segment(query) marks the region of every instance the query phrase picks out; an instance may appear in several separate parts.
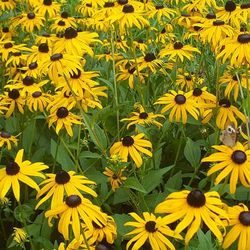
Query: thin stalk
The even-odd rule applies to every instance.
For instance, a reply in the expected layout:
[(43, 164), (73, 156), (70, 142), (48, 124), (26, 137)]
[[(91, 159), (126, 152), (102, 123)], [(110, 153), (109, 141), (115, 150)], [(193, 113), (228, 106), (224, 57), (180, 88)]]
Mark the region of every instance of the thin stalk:
[(56, 148), (55, 157), (53, 162), (52, 173), (55, 173), (55, 169), (57, 157), (59, 145), (60, 139), (60, 135), (58, 135)]
[(116, 109), (116, 113), (117, 131), (117, 135), (119, 141), (120, 139), (120, 121), (119, 106), (118, 91), (117, 87), (116, 74), (115, 64), (114, 53), (114, 36), (112, 28), (111, 31), (111, 42), (112, 58), (113, 74), (114, 92), (114, 96)]
[(82, 230), (82, 234), (87, 248), (87, 250), (90, 250), (90, 247), (87, 239), (85, 234), (84, 230)]

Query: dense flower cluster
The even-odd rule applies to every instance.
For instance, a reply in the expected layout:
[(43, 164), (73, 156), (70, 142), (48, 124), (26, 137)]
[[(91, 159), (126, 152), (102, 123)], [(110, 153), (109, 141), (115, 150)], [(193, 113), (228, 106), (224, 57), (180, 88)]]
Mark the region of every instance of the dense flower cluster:
[[(25, 249), (82, 249), (86, 250), (121, 249), (150, 249), (157, 250), (186, 248), (199, 232), (208, 230), (212, 233), (216, 246), (225, 249), (238, 244), (238, 250), (249, 250), (250, 240), (250, 213), (249, 208), (250, 162), (250, 34), (249, 26), (250, 4), (244, 1), (186, 0), (155, 1), (151, 0), (80, 0), (76, 1), (54, 0), (0, 0), (0, 161), (0, 214), (4, 248), (16, 246)], [(5, 221), (10, 222), (10, 226), (5, 226)], [(247, 193), (247, 199), (241, 198)]]

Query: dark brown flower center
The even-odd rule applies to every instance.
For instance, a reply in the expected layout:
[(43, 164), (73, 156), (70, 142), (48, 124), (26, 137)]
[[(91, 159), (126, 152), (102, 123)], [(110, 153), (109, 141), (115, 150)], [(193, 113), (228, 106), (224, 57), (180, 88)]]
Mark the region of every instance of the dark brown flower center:
[(64, 35), (66, 39), (72, 39), (76, 37), (77, 37), (78, 33), (77, 30), (71, 27), (69, 27), (65, 30), (65, 34)]
[(13, 55), (14, 56), (16, 57), (21, 56), (21, 52), (14, 52)]
[(236, 74), (235, 76), (234, 74), (232, 78), (234, 81), (238, 81)]
[(134, 67), (132, 67), (127, 71), (131, 74), (133, 74), (135, 72), (136, 68)]
[(166, 29), (164, 27), (161, 31), (161, 34), (165, 34), (166, 33)]
[(79, 206), (81, 203), (82, 202), (80, 196), (76, 195), (71, 195), (66, 198), (66, 203), (69, 207), (73, 208)]
[(159, 5), (155, 6), (155, 8), (156, 10), (161, 9), (165, 8), (164, 7), (163, 5)]
[(92, 4), (91, 3), (87, 3), (86, 6), (91, 8), (92, 6)]
[(207, 19), (216, 19), (216, 15), (213, 13), (208, 13), (206, 16)]
[(114, 7), (115, 3), (114, 5), (114, 2), (105, 2), (104, 7), (105, 8)]
[(124, 146), (128, 147), (133, 145), (134, 143), (134, 139), (130, 136), (126, 136), (122, 138), (122, 142), (123, 146)]
[(15, 175), (19, 173), (20, 169), (19, 165), (15, 162), (9, 162), (9, 163), (6, 167), (6, 174), (9, 175)]
[(231, 12), (235, 10), (236, 8), (236, 4), (232, 1), (227, 1), (225, 5), (225, 9), (227, 12)]
[(186, 97), (185, 96), (181, 94), (177, 94), (175, 97), (175, 99), (174, 99), (177, 104), (181, 105), (185, 103), (186, 101)]
[(125, 6), (124, 4), (122, 11), (125, 13), (133, 13), (134, 11), (134, 7), (132, 5), (128, 4), (126, 4)]
[(213, 21), (213, 25), (216, 26), (220, 26), (225, 24), (225, 22), (221, 20), (215, 20), (217, 21)]
[(200, 31), (202, 28), (199, 26), (193, 26), (194, 30), (196, 31)]
[(47, 44), (48, 43), (41, 43), (38, 48), (39, 52), (46, 53), (50, 52), (49, 51), (49, 48)]
[(146, 62), (150, 62), (156, 59), (155, 55), (153, 54), (155, 53), (147, 53), (144, 58), (144, 59)]
[(240, 213), (238, 218), (239, 218), (240, 223), (245, 226), (250, 226), (250, 212), (248, 211), (244, 211)]
[(185, 76), (185, 80), (190, 81), (192, 80), (192, 78), (189, 74), (188, 76)]
[(44, 5), (48, 6), (52, 5), (52, 0), (44, 0), (43, 3)]
[(231, 106), (231, 103), (228, 99), (224, 98), (225, 99), (221, 99), (219, 102), (219, 105), (223, 107), (226, 107), (227, 108)]
[(231, 156), (231, 160), (232, 159), (234, 163), (239, 164), (243, 164), (247, 159), (247, 157), (244, 151), (239, 150), (235, 150)]
[(128, 0), (117, 0), (117, 3), (121, 5), (124, 5), (128, 3)]
[(61, 17), (64, 18), (68, 18), (69, 16), (68, 12), (65, 11), (61, 13)]
[(3, 33), (8, 33), (9, 32), (9, 28), (7, 27), (3, 27), (2, 30)]
[(92, 221), (92, 224), (95, 229), (102, 229), (103, 227), (99, 225), (94, 221)]
[(64, 21), (62, 20), (61, 19), (58, 23), (59, 26), (65, 26), (66, 25)]
[(183, 48), (183, 44), (180, 42), (175, 42), (174, 45), (174, 49), (179, 50), (177, 49), (182, 49)]
[(32, 92), (32, 97), (36, 98), (40, 98), (38, 97), (42, 96), (42, 92), (38, 91), (37, 91), (33, 93)]
[(20, 94), (18, 90), (16, 89), (14, 89), (8, 92), (8, 97), (14, 100), (18, 99), (20, 96)]
[(146, 221), (145, 228), (149, 233), (153, 233), (157, 231), (156, 224), (156, 222), (154, 221), (148, 221), (147, 223)]
[(57, 61), (63, 58), (63, 55), (60, 53), (55, 53), (57, 54), (53, 54), (50, 58), (51, 61)]
[(240, 7), (242, 9), (246, 9), (250, 8), (250, 3), (243, 3), (245, 4), (241, 4)]
[(3, 138), (7, 139), (11, 137), (11, 134), (8, 132), (2, 131), (0, 134), (2, 138)]
[(141, 39), (138, 39), (137, 42), (143, 44), (145, 42)]
[(69, 113), (68, 109), (64, 107), (60, 107), (60, 109), (59, 107), (56, 113), (57, 117), (59, 118), (63, 118), (67, 117)]
[(37, 68), (38, 66), (37, 62), (33, 62), (29, 64), (29, 69), (32, 70)]
[(187, 197), (187, 202), (190, 206), (198, 208), (204, 206), (206, 202), (206, 199), (204, 194), (199, 190), (194, 190), (190, 192)]
[(26, 76), (23, 80), (23, 84), (26, 86), (30, 86), (34, 84), (34, 78), (30, 76)]
[(139, 118), (142, 119), (147, 119), (148, 117), (148, 113), (144, 112), (143, 112), (139, 114)]
[(196, 97), (201, 95), (202, 94), (202, 90), (199, 88), (195, 88), (193, 91), (193, 95), (196, 96)]
[(31, 12), (27, 14), (28, 19), (34, 19), (35, 18), (35, 14)]
[(6, 43), (4, 45), (5, 50), (6, 49), (8, 49), (13, 47), (13, 44), (10, 42)]
[(241, 34), (239, 35), (238, 36), (237, 40), (239, 43), (246, 44), (244, 43), (249, 43), (250, 41), (250, 34)]
[(80, 78), (81, 74), (81, 72), (78, 68), (77, 71), (77, 73), (73, 72), (73, 73), (74, 74), (70, 73), (70, 77), (73, 79), (77, 79)]
[(118, 176), (114, 173), (112, 176), (113, 181), (114, 180), (117, 180), (118, 178)]
[(65, 184), (69, 182), (70, 180), (70, 176), (66, 171), (62, 170), (61, 170), (57, 172), (56, 175), (55, 180), (57, 184)]

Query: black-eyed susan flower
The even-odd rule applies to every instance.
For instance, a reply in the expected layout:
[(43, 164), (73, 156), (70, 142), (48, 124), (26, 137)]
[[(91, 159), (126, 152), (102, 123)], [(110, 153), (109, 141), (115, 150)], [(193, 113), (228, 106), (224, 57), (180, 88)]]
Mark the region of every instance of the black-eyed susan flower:
[(246, 121), (246, 118), (244, 114), (237, 109), (237, 107), (233, 106), (229, 100), (225, 98), (219, 101), (219, 108), (218, 113), (216, 119), (216, 123), (217, 127), (221, 129), (221, 130), (225, 129), (226, 125), (226, 124), (233, 123), (236, 128), (238, 127), (238, 124), (236, 118), (238, 118), (244, 122)]
[(14, 53), (16, 53), (24, 51), (29, 51), (25, 44), (16, 44), (14, 43), (16, 42), (7, 40), (1, 41), (0, 39), (0, 52), (2, 61), (6, 62), (11, 54)]
[(83, 227), (84, 233), (87, 239), (89, 244), (92, 245), (99, 242), (105, 241), (109, 244), (113, 244), (117, 236), (117, 229), (116, 224), (114, 220), (111, 216), (106, 216), (106, 220), (105, 224), (100, 223), (101, 225), (96, 224), (94, 221), (92, 222), (93, 226), (93, 230), (90, 230), (87, 226), (83, 224)]
[(223, 145), (218, 145), (212, 147), (220, 152), (214, 153), (207, 157), (202, 159), (202, 162), (212, 162), (217, 163), (212, 166), (209, 170), (207, 174), (210, 175), (218, 171), (222, 170), (215, 180), (216, 185), (222, 181), (226, 176), (230, 175), (230, 193), (235, 193), (237, 184), (239, 179), (242, 184), (247, 187), (250, 187), (250, 150), (246, 150), (243, 145), (238, 141), (235, 146), (231, 147)]
[(50, 0), (39, 0), (35, 2), (34, 3), (35, 7), (34, 11), (45, 17), (48, 16), (49, 18), (54, 17), (59, 13), (60, 9), (60, 4), (54, 1)]
[[(79, 5), (78, 5), (76, 9), (77, 9), (77, 11), (84, 15), (86, 17), (91, 17), (96, 13), (97, 9), (97, 8), (93, 6), (94, 5), (90, 2), (92, 1), (81, 1)], [(104, 1), (103, 2), (104, 4)]]
[(178, 41), (174, 43), (170, 43), (161, 50), (159, 54), (161, 58), (162, 57), (169, 56), (168, 60), (176, 60), (178, 57), (183, 63), (184, 59), (192, 60), (191, 59), (193, 58), (193, 54), (194, 52), (199, 53), (201, 52), (196, 48), (190, 45), (185, 45), (182, 43)]
[(211, 19), (210, 22), (205, 22), (202, 24), (195, 24), (198, 26), (202, 28), (202, 29), (200, 32), (200, 37), (203, 42), (211, 44), (212, 49), (214, 49), (218, 46), (220, 45), (221, 40), (227, 37), (232, 37), (234, 34), (234, 30), (231, 26), (226, 24), (225, 21), (217, 19), (215, 20)]
[(130, 222), (126, 222), (124, 226), (131, 226), (136, 228), (130, 232), (126, 234), (126, 236), (135, 235), (127, 244), (127, 249), (129, 249), (131, 245), (133, 245), (131, 249), (134, 250), (143, 249), (144, 242), (148, 241), (153, 250), (162, 249), (169, 249), (174, 250), (175, 248), (174, 246), (168, 238), (169, 237), (178, 239), (182, 239), (181, 235), (173, 231), (168, 227), (163, 218), (154, 216), (156, 215), (147, 212), (143, 212), (143, 219), (135, 213), (129, 213), (130, 215), (136, 221)]
[(121, 34), (123, 34), (128, 30), (134, 26), (135, 26), (139, 29), (141, 29), (144, 27), (148, 27), (149, 25), (149, 21), (143, 17), (142, 12), (138, 11), (136, 11), (133, 5), (129, 4), (125, 4), (123, 7), (121, 12), (114, 13), (114, 14), (110, 16), (108, 20), (109, 20), (111, 24), (116, 23), (120, 26), (119, 27)]
[(21, 96), (19, 90), (17, 89), (13, 89), (7, 92), (3, 92), (5, 93), (1, 96), (2, 100), (3, 101), (7, 111), (5, 115), (7, 118), (11, 116), (16, 109), (21, 113), (23, 114), (24, 112), (25, 101), (24, 97)]
[(25, 64), (26, 62), (27, 57), (28, 55), (23, 53), (19, 51), (20, 52), (16, 52), (12, 53), (11, 54), (5, 64), (6, 66), (7, 67), (11, 65), (11, 66), (18, 67), (21, 65)]
[(27, 233), (24, 229), (24, 228), (13, 227), (14, 231), (12, 234), (13, 238), (13, 240), (19, 244), (21, 244), (27, 241), (28, 237)]
[(8, 150), (11, 150), (12, 146), (13, 145), (17, 146), (18, 142), (18, 138), (17, 140), (16, 136), (11, 135), (9, 132), (2, 131), (1, 133), (0, 131), (0, 148), (1, 148), (6, 145)]
[(22, 29), (23, 30), (27, 32), (32, 32), (35, 30), (33, 29), (41, 30), (44, 25), (45, 18), (42, 16), (38, 14), (33, 12), (28, 12), (30, 13), (23, 13), (21, 18), (20, 19), (16, 24), (16, 25), (20, 25)]
[(41, 70), (38, 64), (38, 62), (32, 62), (30, 63), (26, 66), (20, 69), (25, 70), (25, 73), (23, 75), (24, 79), (27, 75), (28, 76), (38, 79), (36, 78), (41, 78), (42, 74)]
[(34, 92), (29, 94), (26, 98), (26, 104), (28, 108), (31, 112), (37, 112), (39, 110), (40, 112), (44, 112), (45, 109), (50, 101), (50, 95), (44, 93), (40, 91), (36, 91)]
[(16, 5), (15, 1), (13, 0), (1, 0), (0, 3), (0, 10), (3, 11), (7, 10), (11, 10), (15, 9)]
[(64, 76), (70, 79), (70, 75), (77, 74), (78, 70), (82, 71), (82, 67), (80, 61), (80, 57), (76, 55), (57, 53), (55, 53), (41, 62), (41, 66), (39, 66), (43, 69), (44, 73), (47, 73), (50, 79), (56, 83), (58, 83), (60, 79), (59, 80), (59, 76)]
[(113, 191), (120, 187), (127, 178), (124, 175), (123, 177), (123, 172), (127, 169), (125, 168), (121, 168), (116, 170), (116, 171), (110, 168), (108, 168), (106, 167), (104, 172), (102, 173), (107, 176), (110, 183)]
[(127, 129), (132, 125), (136, 124), (144, 126), (147, 125), (151, 125), (151, 124), (155, 125), (159, 128), (162, 127), (162, 124), (155, 119), (160, 118), (165, 118), (163, 115), (159, 114), (155, 114), (152, 112), (146, 112), (143, 106), (139, 104), (140, 105), (135, 105), (138, 111), (139, 112), (132, 112), (131, 117), (122, 119), (121, 121), (128, 121)]
[[(119, 13), (119, 9), (115, 6), (115, 2), (111, 1), (105, 1), (103, 5), (102, 4), (102, 8), (97, 11), (96, 12), (94, 16), (93, 14), (94, 19), (98, 18), (98, 19), (103, 21), (107, 18), (113, 15), (117, 15), (115, 14)], [(106, 24), (108, 24), (107, 21)]]
[(60, 217), (58, 225), (58, 231), (63, 234), (64, 239), (69, 240), (69, 226), (71, 226), (75, 238), (78, 239), (81, 233), (81, 223), (83, 223), (91, 230), (93, 230), (93, 222), (101, 226), (106, 223), (106, 215), (101, 211), (99, 207), (91, 203), (90, 200), (81, 197), (77, 195), (69, 195), (63, 204), (58, 205), (45, 213), (45, 217), (48, 218), (49, 225), (51, 226), (51, 219), (58, 216)]
[(21, 95), (24, 96), (25, 96), (28, 94), (32, 94), (35, 92), (40, 92), (42, 91), (41, 88), (48, 83), (48, 80), (44, 80), (37, 83), (36, 83), (34, 78), (29, 76), (25, 76), (22, 81), (17, 81), (11, 82), (11, 83), (6, 85), (5, 88), (7, 88), (11, 90), (16, 89), (18, 89), (19, 90)]
[(48, 166), (41, 162), (32, 163), (28, 160), (24, 161), (22, 160), (24, 151), (22, 148), (21, 150), (19, 150), (16, 156), (14, 161), (10, 161), (6, 166), (6, 167), (0, 169), (0, 198), (1, 198), (5, 197), (10, 188), (12, 187), (13, 192), (16, 199), (18, 202), (20, 199), (20, 186), (19, 181), (23, 182), (24, 183), (37, 191), (39, 191), (39, 187), (35, 181), (31, 178), (29, 176), (44, 178), (45, 178), (44, 173), (43, 175), (40, 171), (47, 169), (48, 169)]
[(201, 224), (203, 221), (206, 225), (213, 233), (221, 244), (223, 240), (223, 234), (221, 231), (222, 228), (225, 234), (225, 227), (222, 220), (228, 219), (227, 213), (224, 209), (224, 205), (220, 198), (219, 194), (215, 191), (204, 193), (199, 190), (183, 190), (185, 191), (174, 192), (167, 196), (165, 200), (156, 206), (155, 213), (160, 213), (169, 214), (164, 217), (164, 221), (169, 224), (176, 221), (181, 220), (175, 229), (175, 232), (178, 233), (182, 232), (185, 228), (189, 227), (187, 232), (185, 236), (185, 244), (189, 244), (188, 243), (201, 226)]
[(140, 152), (149, 156), (150, 157), (152, 157), (152, 152), (145, 148), (152, 148), (152, 145), (150, 141), (143, 139), (144, 135), (143, 133), (140, 133), (134, 136), (126, 136), (122, 138), (120, 142), (116, 142), (110, 149), (110, 153), (111, 155), (115, 155), (117, 154), (121, 157), (122, 161), (127, 162), (128, 160), (128, 155), (132, 158), (138, 168), (139, 167), (143, 164), (142, 157), (141, 158)]
[(221, 58), (223, 63), (225, 63), (225, 61), (229, 59), (231, 65), (234, 66), (240, 66), (244, 64), (249, 64), (250, 62), (249, 50), (250, 46), (250, 34), (248, 33), (243, 33), (245, 34), (240, 34), (237, 36), (230, 37), (225, 39), (221, 42), (221, 46), (223, 46), (223, 48), (221, 52), (217, 55), (217, 59)]
[(235, 27), (240, 28), (240, 25), (242, 21), (242, 18), (238, 11), (239, 8), (234, 1), (228, 0), (230, 1), (226, 1), (225, 5), (222, 7), (217, 7), (216, 10), (216, 14), (217, 18), (226, 22)]
[(164, 21), (169, 20), (176, 14), (176, 12), (175, 10), (162, 5), (155, 5), (155, 9), (148, 14), (149, 18), (154, 18), (156, 16), (158, 22), (161, 23), (161, 22), (164, 23)]
[(170, 113), (169, 114), (169, 121), (172, 122), (176, 119), (176, 122), (182, 122), (185, 124), (187, 121), (187, 113), (188, 113), (197, 120), (198, 120), (199, 112), (196, 105), (195, 101), (190, 99), (190, 97), (192, 94), (191, 92), (187, 93), (185, 93), (182, 91), (178, 91), (178, 94), (176, 91), (172, 90), (171, 89), (170, 93), (166, 93), (164, 96), (159, 98), (154, 104), (157, 104), (166, 105), (161, 111), (161, 113), (164, 113), (171, 109)]
[(75, 124), (81, 124), (80, 119), (82, 119), (78, 116), (74, 114), (66, 107), (60, 107), (55, 110), (54, 109), (48, 117), (48, 124), (49, 128), (51, 127), (53, 123), (56, 123), (56, 127), (55, 130), (57, 134), (58, 134), (61, 129), (64, 128), (65, 128), (68, 134), (72, 137), (73, 135), (72, 125)]
[(87, 53), (92, 56), (94, 55), (92, 48), (89, 46), (93, 43), (99, 42), (101, 41), (97, 39), (99, 35), (95, 32), (84, 31), (78, 32), (75, 28), (71, 27), (70, 27), (65, 30), (64, 37), (55, 42), (54, 47), (54, 53), (62, 53), (66, 52), (67, 54), (71, 54), (77, 56), (81, 56), (85, 53)]
[(31, 52), (27, 59), (27, 64), (30, 64), (36, 62), (40, 65), (44, 60), (46, 61), (50, 59), (51, 54), (51, 50), (48, 45), (47, 43), (42, 43), (38, 45), (40, 46), (32, 46), (31, 48)]
[(143, 56), (138, 58), (137, 60), (138, 66), (138, 70), (141, 71), (145, 69), (149, 69), (151, 73), (152, 72), (156, 72), (163, 64), (163, 61), (160, 59), (156, 57), (154, 53), (147, 53)]
[(200, 77), (199, 76), (197, 80), (197, 78), (194, 73), (184, 72), (185, 73), (180, 73), (177, 75), (176, 84), (181, 90), (190, 90), (194, 88), (195, 87), (199, 87), (196, 85), (199, 85), (203, 83), (204, 79)]
[(82, 192), (92, 195), (94, 197), (98, 196), (95, 191), (86, 185), (95, 185), (96, 183), (88, 179), (82, 175), (78, 175), (73, 171), (67, 172), (63, 170), (59, 170), (56, 174), (46, 174), (47, 179), (40, 183), (40, 186), (43, 186), (37, 194), (37, 199), (43, 197), (36, 206), (36, 209), (44, 202), (52, 197), (51, 202), (51, 209), (63, 203), (65, 192), (69, 196), (73, 194), (78, 194), (81, 198), (83, 197), (81, 193)]
[(43, 44), (47, 44), (49, 48), (52, 48), (54, 44), (54, 42), (58, 40), (58, 37), (54, 34), (44, 33), (40, 35), (35, 35), (36, 37), (35, 44), (39, 45), (45, 43)]
[(222, 244), (223, 249), (228, 249), (238, 238), (238, 250), (248, 250), (250, 245), (250, 212), (247, 206), (242, 203), (239, 203), (241, 204), (232, 207), (228, 207), (228, 213), (230, 230), (227, 234), (224, 239), (223, 246)]

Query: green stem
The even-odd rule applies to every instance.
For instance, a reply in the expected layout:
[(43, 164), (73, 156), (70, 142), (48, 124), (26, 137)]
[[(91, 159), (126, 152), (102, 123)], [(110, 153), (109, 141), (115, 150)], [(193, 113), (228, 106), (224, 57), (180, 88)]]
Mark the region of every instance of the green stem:
[(87, 239), (85, 234), (84, 230), (82, 230), (82, 234), (87, 248), (87, 250), (90, 250), (90, 247)]
[(55, 157), (53, 162), (52, 173), (55, 173), (55, 169), (57, 157), (59, 145), (60, 139), (60, 135), (58, 135), (56, 148)]
[(119, 105), (118, 92), (117, 88), (116, 73), (115, 65), (114, 48), (114, 36), (112, 28), (111, 31), (111, 39), (112, 57), (113, 75), (114, 81), (113, 79), (114, 87), (114, 96), (116, 109), (116, 113), (117, 131), (117, 135), (119, 141), (120, 139), (120, 122)]

